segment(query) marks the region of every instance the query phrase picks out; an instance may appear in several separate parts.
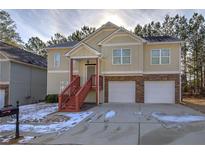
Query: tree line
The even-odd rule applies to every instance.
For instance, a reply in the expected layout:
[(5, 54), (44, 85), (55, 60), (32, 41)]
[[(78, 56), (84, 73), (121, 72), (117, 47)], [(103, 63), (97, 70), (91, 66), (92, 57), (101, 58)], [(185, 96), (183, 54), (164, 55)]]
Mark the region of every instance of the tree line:
[[(182, 77), (183, 91), (188, 92), (194, 94), (205, 94), (205, 20), (202, 14), (194, 13), (189, 19), (184, 16), (177, 15), (173, 16), (166, 15), (162, 21), (153, 21), (144, 25), (137, 24), (132, 33), (142, 37), (153, 36), (166, 36), (164, 35), (172, 36), (178, 38), (183, 41), (181, 48)], [(80, 30), (77, 30), (68, 36), (58, 33), (54, 34), (47, 42), (43, 42), (39, 37), (32, 36), (25, 44), (21, 39), (20, 35), (16, 31), (16, 25), (7, 12), (3, 10), (0, 10), (0, 40), (19, 46), (29, 51), (40, 55), (46, 57), (46, 53), (45, 46), (52, 45), (62, 43), (69, 41), (79, 41), (95, 31), (97, 28), (87, 26), (83, 26)]]
[(43, 42), (39, 37), (33, 36), (30, 38), (29, 38), (27, 42), (23, 42), (19, 34), (16, 30), (18, 28), (17, 27), (14, 21), (9, 14), (9, 13), (3, 10), (0, 10), (0, 40), (13, 45), (18, 46), (25, 49), (26, 50), (42, 56), (45, 57), (47, 56), (46, 49), (45, 51), (46, 46), (64, 43), (70, 41), (79, 41), (86, 37), (90, 34), (94, 32), (96, 30), (94, 27), (84, 26), (79, 30), (77, 30), (71, 34), (72, 35), (66, 36), (64, 35), (59, 33), (55, 33), (47, 42)]

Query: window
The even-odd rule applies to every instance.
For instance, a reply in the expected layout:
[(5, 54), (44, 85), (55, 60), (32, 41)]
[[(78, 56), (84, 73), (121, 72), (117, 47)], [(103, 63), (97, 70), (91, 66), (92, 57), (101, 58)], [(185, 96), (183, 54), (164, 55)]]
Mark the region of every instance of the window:
[(61, 92), (65, 89), (68, 84), (68, 81), (60, 81), (60, 92)]
[(151, 60), (152, 62), (150, 63), (155, 64), (169, 64), (170, 62), (170, 53), (169, 49), (153, 49), (151, 53)]
[(130, 49), (114, 49), (113, 52), (113, 64), (130, 64), (131, 62), (131, 60)]
[(54, 56), (54, 68), (59, 68), (60, 66), (60, 58), (61, 58), (59, 53), (55, 53)]

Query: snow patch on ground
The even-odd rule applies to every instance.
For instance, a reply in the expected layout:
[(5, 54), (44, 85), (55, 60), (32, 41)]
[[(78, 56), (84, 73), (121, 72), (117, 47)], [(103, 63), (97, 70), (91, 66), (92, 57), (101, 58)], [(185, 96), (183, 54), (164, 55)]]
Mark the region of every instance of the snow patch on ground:
[[(91, 112), (81, 112), (79, 113), (61, 113), (61, 114), (70, 118), (69, 120), (61, 122), (44, 125), (40, 125), (26, 124), (20, 124), (20, 131), (25, 132), (42, 133), (46, 134), (49, 133), (54, 133), (68, 130), (69, 129), (72, 127), (73, 127), (79, 123), (84, 119), (93, 113)], [(5, 125), (0, 125), (0, 132), (4, 132), (11, 131), (15, 130), (15, 124), (3, 124)]]
[(117, 113), (113, 110), (109, 111), (105, 114), (105, 121), (110, 119), (114, 117), (116, 114)]
[(23, 136), (25, 137), (17, 142), (22, 144), (23, 143), (27, 143), (36, 137), (33, 136)]
[(3, 143), (7, 143), (11, 140), (13, 139), (13, 135), (12, 137), (11, 135), (7, 137), (2, 139), (1, 142)]
[[(19, 118), (20, 122), (37, 121), (44, 119), (45, 117), (52, 113), (57, 112), (57, 104), (53, 104), (37, 103), (39, 104), (24, 105), (19, 107), (20, 115), (19, 113), (20, 117)], [(9, 121), (9, 123), (15, 123), (15, 119), (11, 120), (13, 121)]]
[(163, 113), (159, 112), (155, 112), (151, 114), (153, 115), (152, 116), (160, 121), (167, 123), (187, 123), (194, 122), (205, 121), (205, 116), (193, 115), (170, 115)]

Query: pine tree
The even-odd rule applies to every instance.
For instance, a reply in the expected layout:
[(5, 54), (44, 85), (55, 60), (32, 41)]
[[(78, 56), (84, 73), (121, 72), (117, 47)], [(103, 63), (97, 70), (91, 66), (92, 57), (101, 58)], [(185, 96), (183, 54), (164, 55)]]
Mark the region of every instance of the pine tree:
[(25, 49), (36, 54), (40, 55), (44, 57), (47, 57), (47, 53), (45, 47), (46, 49), (46, 45), (40, 38), (36, 37), (31, 37), (25, 45)]
[(11, 19), (10, 14), (3, 10), (0, 10), (0, 40), (7, 43), (14, 45), (18, 45), (22, 44), (22, 41), (19, 35), (16, 31), (16, 27), (15, 22)]

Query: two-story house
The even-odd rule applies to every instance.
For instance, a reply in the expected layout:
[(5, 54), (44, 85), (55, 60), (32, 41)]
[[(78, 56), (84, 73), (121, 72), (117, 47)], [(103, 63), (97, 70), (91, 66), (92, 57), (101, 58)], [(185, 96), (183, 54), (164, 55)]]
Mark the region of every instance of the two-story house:
[(59, 111), (79, 111), (84, 102), (92, 102), (97, 104), (102, 103), (175, 103), (180, 102), (181, 92), (180, 94), (181, 88), (180, 67), (181, 41), (176, 38), (169, 36), (148, 37), (142, 38), (133, 34), (129, 31), (110, 22), (108, 22), (80, 42), (68, 42), (63, 44), (55, 45), (48, 47), (48, 63), (47, 86), (47, 94), (59, 94)]

